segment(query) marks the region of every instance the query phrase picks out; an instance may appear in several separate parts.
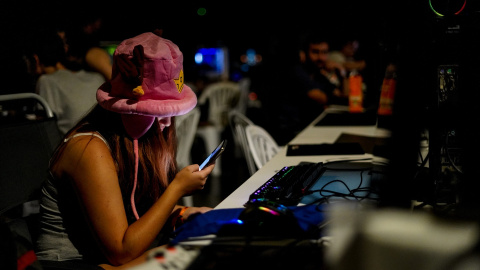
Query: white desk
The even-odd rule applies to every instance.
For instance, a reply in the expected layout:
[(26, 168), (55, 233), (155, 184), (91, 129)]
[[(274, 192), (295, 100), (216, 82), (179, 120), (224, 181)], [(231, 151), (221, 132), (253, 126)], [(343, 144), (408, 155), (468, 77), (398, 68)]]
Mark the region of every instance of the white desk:
[[(286, 147), (283, 147), (279, 153), (226, 198), (215, 207), (215, 209), (236, 208), (242, 207), (248, 200), (250, 194), (263, 184), (280, 169), (286, 166), (296, 165), (302, 161), (313, 162), (324, 162), (341, 159), (373, 158), (372, 154), (357, 155), (351, 156), (343, 156), (338, 155), (332, 156), (325, 155), (319, 156), (286, 156)], [(385, 138), (390, 136), (389, 130), (379, 129), (376, 125), (368, 126), (315, 126), (315, 124), (328, 113), (335, 113), (335, 111), (342, 111), (342, 108), (332, 108), (324, 112), (292, 140), (289, 144), (307, 144), (334, 143), (337, 138), (343, 133), (365, 136)]]
[[(480, 235), (478, 224), (474, 222), (459, 222), (455, 223), (445, 220), (434, 220), (429, 214), (411, 213), (406, 211), (387, 209), (372, 211), (365, 211), (351, 210), (347, 212), (343, 211), (335, 211), (335, 215), (328, 228), (329, 237), (337, 240), (326, 250), (325, 259), (331, 269), (342, 269), (359, 268), (358, 265), (370, 266), (375, 265), (379, 269), (442, 269), (456, 258), (472, 249)], [(286, 166), (295, 165), (302, 161), (321, 162), (343, 158), (352, 159), (374, 157), (370, 154), (347, 156), (286, 156), (286, 147), (247, 180), (236, 190), (218, 205), (214, 209), (238, 208), (243, 206), (253, 192), (278, 170)], [(342, 133), (346, 133), (364, 136), (373, 136), (383, 138), (390, 136), (387, 130), (379, 129), (375, 126), (358, 126), (338, 127), (326, 126), (318, 127), (314, 125), (325, 114), (323, 114), (289, 143), (303, 144), (334, 143)], [(137, 270), (166, 269), (159, 267), (160, 263), (154, 259), (133, 269)], [(204, 241), (182, 242), (186, 245), (210, 245), (213, 235), (206, 235)], [(191, 262), (199, 253), (192, 256), (184, 256), (185, 252), (180, 254), (183, 258), (182, 262)], [(478, 268), (478, 260), (474, 260), (473, 264)], [(172, 261), (180, 257), (177, 255)], [(363, 237), (354, 237), (359, 234)], [(358, 250), (358, 246), (364, 247)]]

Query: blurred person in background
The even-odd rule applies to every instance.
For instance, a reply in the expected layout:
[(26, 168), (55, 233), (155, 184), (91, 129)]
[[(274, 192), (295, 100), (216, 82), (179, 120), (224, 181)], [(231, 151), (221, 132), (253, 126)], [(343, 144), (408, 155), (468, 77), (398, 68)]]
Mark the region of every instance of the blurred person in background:
[[(304, 39), (299, 39), (299, 47), (291, 44), (285, 45), (278, 50), (282, 52), (266, 70), (270, 74), (267, 84), (260, 86), (267, 90), (260, 96), (265, 114), (268, 114), (268, 124), (267, 129), (280, 145), (287, 143), (324, 111), (325, 108), (331, 104), (345, 104), (347, 99), (343, 91), (343, 81), (339, 75), (340, 69), (328, 61), (330, 39), (326, 33), (314, 31), (306, 35)], [(332, 74), (338, 76), (337, 83), (333, 78)]]
[(89, 8), (88, 12), (76, 12), (73, 19), (70, 18), (62, 30), (61, 34), (65, 43), (67, 53), (66, 58), (66, 66), (71, 69), (76, 70), (81, 69), (98, 72), (104, 76), (105, 80), (111, 79), (112, 65), (112, 61), (111, 57), (106, 50), (102, 48), (100, 42), (102, 38), (102, 29), (104, 22), (102, 15), (102, 9), (96, 10), (90, 10)]
[(307, 35), (303, 47), (299, 50), (300, 63), (294, 67), (294, 82), (299, 83), (306, 92), (308, 97), (317, 103), (323, 106), (327, 106), (331, 104), (342, 104), (341, 98), (345, 98), (344, 87), (344, 81), (345, 77), (343, 65), (330, 60), (330, 36), (322, 32), (312, 32)]
[(343, 68), (342, 71), (345, 77), (348, 77), (349, 73), (354, 70), (358, 72), (362, 72), (366, 67), (366, 61), (360, 57), (358, 53), (360, 46), (360, 41), (357, 39), (352, 37), (352, 38), (346, 37), (348, 38), (340, 38), (339, 44), (336, 49), (331, 51), (329, 55), (329, 60), (339, 64)]
[(66, 67), (65, 63), (66, 54), (64, 44), (56, 29), (46, 28), (37, 33), (34, 44), (34, 56), (37, 60), (37, 72), (41, 74), (36, 83), (36, 92), (45, 99), (56, 116), (60, 131), (64, 134), (78, 122), (96, 103), (95, 93), (98, 88), (105, 80), (103, 76), (97, 72), (87, 71), (83, 69), (73, 70)]

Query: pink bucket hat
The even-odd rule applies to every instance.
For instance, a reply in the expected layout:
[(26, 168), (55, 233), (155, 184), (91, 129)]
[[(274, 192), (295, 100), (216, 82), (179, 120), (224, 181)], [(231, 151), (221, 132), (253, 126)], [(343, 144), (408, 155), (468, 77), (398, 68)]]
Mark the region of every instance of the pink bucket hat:
[(144, 135), (152, 125), (156, 117), (169, 117), (186, 114), (196, 106), (197, 102), (196, 94), (184, 83), (183, 62), (183, 54), (175, 44), (169, 40), (163, 38), (153, 32), (148, 32), (123, 41), (118, 45), (113, 57), (112, 79), (101, 86), (97, 92), (97, 101), (105, 109), (121, 113), (124, 125), (129, 135), (136, 139)]
[(96, 97), (99, 104), (104, 108), (121, 114), (123, 124), (129, 136), (133, 137), (135, 160), (135, 176), (133, 189), (131, 195), (131, 203), (134, 216), (139, 219), (136, 209), (134, 196), (137, 183), (138, 165), (138, 139), (148, 131), (157, 117), (169, 117), (186, 114), (196, 106), (197, 102), (196, 94), (184, 83), (183, 62), (183, 55), (176, 44), (161, 37), (154, 32), (148, 32), (123, 41), (117, 46), (113, 58), (112, 79), (103, 84), (97, 91)]

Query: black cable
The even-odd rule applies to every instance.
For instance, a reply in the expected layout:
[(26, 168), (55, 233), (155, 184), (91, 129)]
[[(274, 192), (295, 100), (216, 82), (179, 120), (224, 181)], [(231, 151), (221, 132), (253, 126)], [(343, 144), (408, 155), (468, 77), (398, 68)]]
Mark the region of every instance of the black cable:
[(444, 149), (447, 156), (447, 158), (449, 162), (455, 170), (459, 172), (459, 173), (463, 173), (461, 169), (456, 165), (450, 154), (449, 147), (449, 134), (451, 134), (451, 132), (447, 132), (447, 134), (445, 136), (445, 142)]
[(416, 173), (415, 174), (413, 179), (416, 179), (418, 175), (425, 166), (427, 161), (429, 160), (430, 152), (428, 152), (425, 158), (424, 160), (423, 158), (423, 161), (420, 165)]
[[(340, 197), (345, 199), (349, 199), (351, 197), (358, 201), (362, 200), (369, 197), (371, 193), (371, 189), (367, 187), (361, 187), (363, 183), (363, 172), (369, 169), (354, 169), (356, 170), (348, 169), (338, 169), (341, 170), (356, 171), (360, 171), (360, 181), (357, 187), (352, 190), (344, 181), (337, 179), (330, 181), (323, 185), (320, 189), (316, 190), (311, 190), (306, 193), (311, 194), (318, 192), (321, 197), (320, 199), (314, 201), (313, 203), (319, 203), (321, 204), (327, 202), (328, 204), (328, 199), (332, 197)], [(344, 193), (325, 189), (327, 186), (333, 183), (339, 183), (343, 184), (348, 191), (348, 193)], [(367, 192), (367, 196), (359, 196), (354, 193), (359, 192)], [(328, 195), (323, 193), (325, 192), (332, 193)]]
[(422, 154), (421, 150), (419, 147), (418, 152), (419, 156), (421, 160), (420, 164), (423, 164), (424, 160), (424, 158)]

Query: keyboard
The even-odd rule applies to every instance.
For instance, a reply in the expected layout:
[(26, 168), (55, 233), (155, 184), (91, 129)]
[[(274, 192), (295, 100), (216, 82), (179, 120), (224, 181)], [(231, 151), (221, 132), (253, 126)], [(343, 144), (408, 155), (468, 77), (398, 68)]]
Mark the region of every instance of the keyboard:
[(249, 199), (246, 204), (254, 202), (258, 200), (268, 200), (288, 206), (298, 205), (305, 193), (326, 170), (322, 162), (318, 163), (301, 163), (297, 165), (284, 167), (253, 192), (249, 197)]

